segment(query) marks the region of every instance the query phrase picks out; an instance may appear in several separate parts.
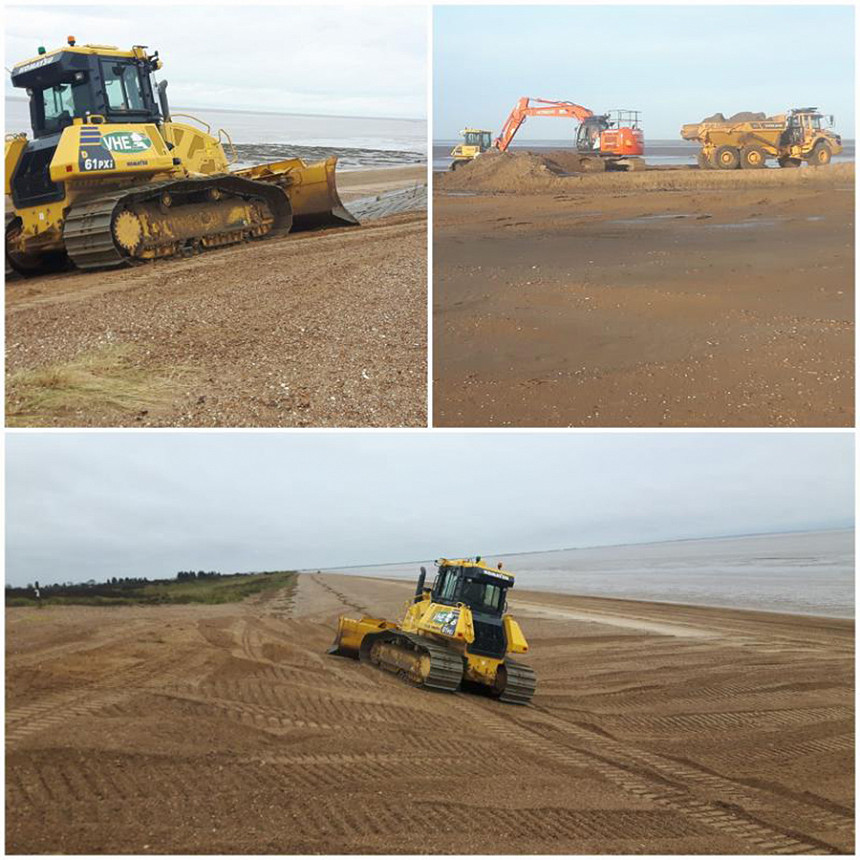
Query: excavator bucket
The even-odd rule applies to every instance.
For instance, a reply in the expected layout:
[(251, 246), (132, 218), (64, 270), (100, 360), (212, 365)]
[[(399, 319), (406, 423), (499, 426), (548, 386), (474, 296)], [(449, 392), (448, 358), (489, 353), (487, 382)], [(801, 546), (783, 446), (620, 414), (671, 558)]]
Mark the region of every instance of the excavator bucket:
[(366, 634), (388, 629), (398, 629), (398, 624), (382, 619), (363, 617), (359, 619), (352, 619), (345, 616), (340, 616), (334, 641), (326, 653), (336, 655), (350, 657), (358, 659), (361, 643)]
[(332, 156), (322, 161), (309, 165), (298, 158), (266, 163), (235, 171), (234, 174), (257, 181), (274, 183), (282, 187), (289, 198), (293, 213), (293, 231), (330, 226), (353, 226), (360, 222), (345, 208), (338, 195), (335, 178), (337, 156)]

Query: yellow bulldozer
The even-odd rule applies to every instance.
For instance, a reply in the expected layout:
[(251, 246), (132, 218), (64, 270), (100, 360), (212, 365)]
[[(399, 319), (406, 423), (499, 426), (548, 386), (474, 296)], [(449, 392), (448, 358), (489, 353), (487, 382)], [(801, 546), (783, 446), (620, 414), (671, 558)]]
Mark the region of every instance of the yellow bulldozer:
[(450, 170), (455, 170), (460, 166), (468, 163), (492, 147), (492, 131), (472, 128), (465, 128), (460, 133), (463, 140), (452, 148), (450, 155), (453, 160), (450, 166)]
[(842, 138), (831, 130), (833, 116), (826, 117), (812, 106), (769, 117), (764, 114), (740, 114), (727, 119), (718, 114), (699, 123), (684, 124), (681, 129), (681, 137), (686, 140), (695, 141), (702, 146), (697, 156), (700, 169), (763, 169), (768, 159), (776, 159), (781, 168), (799, 167), (805, 160), (809, 166), (822, 166), (830, 163), (832, 157), (842, 152)]
[(507, 655), (527, 653), (529, 647), (520, 627), (507, 609), (507, 593), (514, 583), (514, 576), (500, 567), (492, 568), (478, 558), (456, 560), (440, 559), (432, 586), (426, 587), (426, 569), (421, 568), (414, 597), (407, 607), (400, 623), (366, 616), (356, 620), (341, 615), (334, 641), (327, 653), (354, 658), (393, 673), (410, 683), (430, 689), (452, 692), (461, 687), (483, 691), (505, 703), (528, 704), (536, 689), (536, 675), (530, 667), (512, 659)]
[(13, 66), (10, 82), (28, 93), (33, 140), (22, 134), (7, 136), (5, 145), (6, 237), (7, 264), (25, 276), (60, 270), (71, 264), (81, 269), (100, 269), (193, 252), (305, 228), (358, 224), (341, 203), (335, 186), (335, 156), (310, 166), (297, 158), (230, 171), (236, 156), (228, 134), (184, 114), (205, 129), (173, 119), (167, 99), (167, 81), (156, 82), (155, 74), (162, 66), (157, 52), (150, 54), (142, 45), (126, 50), (100, 45), (80, 45), (70, 36), (65, 47), (49, 52), (40, 47), (37, 56)]

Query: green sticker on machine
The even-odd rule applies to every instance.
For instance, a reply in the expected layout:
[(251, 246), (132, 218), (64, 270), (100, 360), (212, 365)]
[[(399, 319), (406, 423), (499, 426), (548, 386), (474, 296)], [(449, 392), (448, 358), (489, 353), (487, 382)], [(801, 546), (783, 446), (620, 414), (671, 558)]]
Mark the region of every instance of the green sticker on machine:
[(102, 143), (109, 150), (113, 152), (121, 152), (134, 153), (146, 151), (152, 146), (152, 141), (146, 136), (137, 132), (114, 132), (102, 135)]

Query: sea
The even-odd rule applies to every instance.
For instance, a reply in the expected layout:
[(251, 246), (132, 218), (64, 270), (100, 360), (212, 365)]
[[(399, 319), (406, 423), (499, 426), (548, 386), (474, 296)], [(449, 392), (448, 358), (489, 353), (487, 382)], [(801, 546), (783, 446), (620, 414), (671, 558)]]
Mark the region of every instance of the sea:
[[(854, 618), (854, 529), (685, 540), (486, 556), (486, 560), (494, 565), (499, 561), (515, 575), (518, 588), (576, 595), (582, 595), (847, 618)], [(414, 580), (422, 563), (432, 572), (433, 560), (333, 569), (325, 572)]]
[[(659, 166), (693, 166), (697, 165), (696, 156), (699, 148), (696, 143), (682, 140), (664, 140), (656, 139), (646, 141), (644, 157), (648, 165)], [(537, 152), (561, 149), (572, 149), (574, 143), (569, 139), (548, 139), (523, 141), (510, 147), (511, 151), (530, 151)], [(451, 163), (450, 150), (460, 140), (436, 140), (433, 144), (433, 171), (443, 171), (449, 169)], [(854, 162), (854, 140), (843, 140), (843, 152), (833, 158), (834, 162)], [(776, 164), (769, 162), (770, 167)]]
[[(425, 164), (427, 157), (427, 120), (411, 119), (373, 118), (254, 112), (171, 106), (175, 120), (195, 124), (182, 113), (198, 118), (217, 135), (219, 129), (224, 129), (236, 147), (238, 157), (236, 167), (282, 158), (301, 157), (309, 161), (338, 154), (340, 170), (417, 165)], [(5, 133), (29, 131), (30, 125), (27, 100), (6, 97), (5, 102)]]

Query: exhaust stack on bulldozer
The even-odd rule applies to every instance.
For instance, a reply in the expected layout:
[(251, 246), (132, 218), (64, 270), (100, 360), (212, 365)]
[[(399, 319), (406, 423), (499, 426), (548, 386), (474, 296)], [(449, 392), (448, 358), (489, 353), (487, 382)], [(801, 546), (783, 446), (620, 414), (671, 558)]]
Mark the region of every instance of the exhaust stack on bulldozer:
[(367, 616), (357, 619), (340, 616), (334, 642), (327, 653), (354, 658), (391, 672), (416, 685), (451, 692), (463, 685), (476, 684), (505, 703), (528, 704), (536, 688), (536, 675), (530, 667), (512, 659), (507, 655), (527, 653), (528, 644), (517, 622), (507, 610), (507, 591), (515, 584), (513, 575), (501, 569), (488, 566), (479, 557), (474, 560), (466, 559), (455, 560), (439, 559), (433, 586), (426, 587), (426, 571), (422, 567), (415, 594), (400, 623)]
[(6, 218), (7, 262), (23, 276), (61, 270), (71, 262), (80, 269), (101, 269), (237, 243), (295, 230), (359, 223), (340, 202), (335, 183), (335, 156), (310, 166), (296, 158), (232, 171), (223, 144), (233, 147), (228, 134), (220, 129), (215, 137), (207, 125), (190, 117), (205, 128), (176, 121), (169, 108), (166, 81), (155, 84), (155, 73), (162, 65), (157, 53), (150, 54), (140, 45), (128, 50), (98, 45), (79, 46), (71, 36), (67, 46), (15, 65), (11, 73), (12, 85), (28, 90), (33, 140), (23, 135), (7, 136), (5, 148), (5, 190), (13, 205)]

